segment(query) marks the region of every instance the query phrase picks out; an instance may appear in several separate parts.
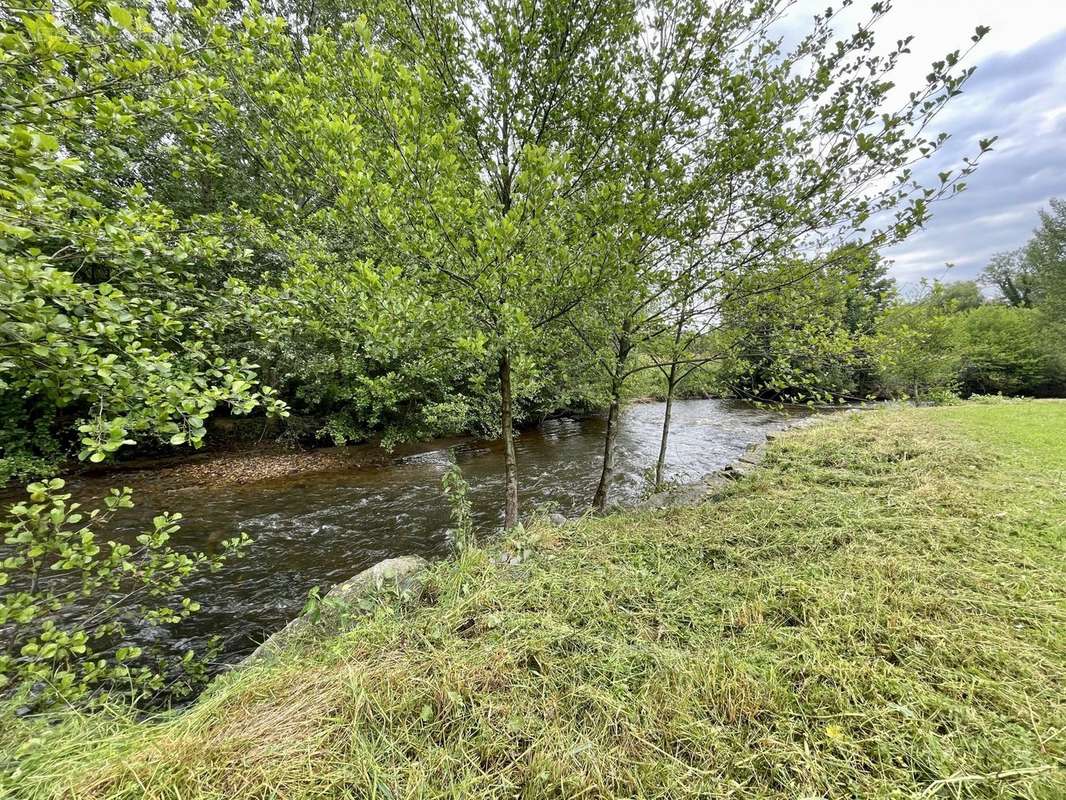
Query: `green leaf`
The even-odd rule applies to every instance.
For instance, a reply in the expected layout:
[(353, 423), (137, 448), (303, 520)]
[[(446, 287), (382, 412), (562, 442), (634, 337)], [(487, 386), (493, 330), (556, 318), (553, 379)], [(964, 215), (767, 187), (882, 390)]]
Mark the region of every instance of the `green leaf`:
[(117, 26), (127, 30), (131, 28), (133, 24), (133, 17), (129, 10), (121, 6), (113, 4), (109, 4), (108, 9), (110, 20)]

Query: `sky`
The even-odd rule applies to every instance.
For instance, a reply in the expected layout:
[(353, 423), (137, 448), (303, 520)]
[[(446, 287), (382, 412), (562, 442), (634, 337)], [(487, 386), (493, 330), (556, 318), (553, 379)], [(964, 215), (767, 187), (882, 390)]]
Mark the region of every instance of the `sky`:
[[(976, 154), (978, 139), (999, 135), (999, 140), (967, 182), (968, 187), (962, 194), (936, 206), (931, 220), (907, 242), (884, 253), (892, 261), (891, 274), (904, 286), (916, 284), (920, 279), (963, 280), (975, 278), (995, 252), (1014, 249), (1024, 244), (1038, 223), (1037, 211), (1053, 196), (1066, 197), (1066, 0), (895, 0), (891, 13), (878, 25), (877, 40), (889, 43), (913, 34), (912, 52), (897, 72), (896, 84), (920, 86), (930, 64), (952, 50), (966, 48), (978, 24), (992, 28), (970, 57), (977, 71), (937, 122), (937, 128), (953, 135), (939, 158), (916, 171), (916, 177), (934, 178), (937, 172), (959, 166), (963, 156)], [(823, 11), (829, 0), (799, 0), (787, 24), (804, 25), (814, 13)], [(868, 9), (871, 0), (856, 0), (857, 10), (843, 19), (839, 33), (851, 32)]]

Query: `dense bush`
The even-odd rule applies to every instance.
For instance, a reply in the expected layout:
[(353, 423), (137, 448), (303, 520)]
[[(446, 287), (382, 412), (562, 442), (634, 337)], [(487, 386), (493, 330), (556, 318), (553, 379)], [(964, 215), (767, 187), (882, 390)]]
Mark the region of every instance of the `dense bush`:
[[(738, 396), (799, 402), (831, 402), (864, 399), (877, 387), (878, 367), (875, 358), (879, 342), (872, 336), (885, 319), (885, 311), (896, 294), (885, 264), (874, 251), (853, 247), (837, 250), (826, 267), (800, 267), (800, 280), (792, 280), (774, 292), (760, 291), (768, 276), (760, 274), (753, 284), (737, 286), (735, 290), (748, 296), (744, 301), (732, 304), (723, 317), (715, 338), (722, 353), (719, 379), (722, 389)], [(786, 274), (796, 272), (796, 266), (782, 266)]]
[(919, 400), (930, 393), (956, 392), (958, 388), (957, 330), (948, 314), (939, 312), (933, 303), (899, 303), (889, 308), (879, 322), (873, 345), (879, 364), (877, 387), (877, 394), (883, 397), (908, 397)]
[(778, 399), (821, 400), (905, 397), (921, 401), (952, 395), (994, 394), (1052, 396), (1066, 392), (1066, 343), (1055, 320), (1044, 307), (987, 301), (973, 281), (928, 285), (919, 297), (905, 301), (887, 282), (856, 285), (850, 272), (843, 277), (823, 274), (770, 297), (760, 297), (740, 314), (732, 313), (718, 339), (728, 341), (718, 376), (721, 388), (741, 396)]
[(1027, 308), (988, 304), (959, 315), (957, 323), (959, 328), (957, 347), (959, 364), (958, 383), (965, 394), (1039, 395), (1052, 393), (1061, 386), (1061, 367), (1047, 337), (1047, 322), (1041, 312)]
[(1049, 319), (1038, 309), (989, 303), (959, 311), (938, 302), (939, 294), (935, 288), (930, 296), (914, 303), (896, 305), (888, 310), (881, 321), (873, 346), (881, 359), (879, 394), (888, 397), (908, 396), (920, 400), (932, 393), (955, 392), (960, 394), (1053, 395), (1066, 389), (1066, 374), (1063, 370), (1064, 349), (1052, 334)]

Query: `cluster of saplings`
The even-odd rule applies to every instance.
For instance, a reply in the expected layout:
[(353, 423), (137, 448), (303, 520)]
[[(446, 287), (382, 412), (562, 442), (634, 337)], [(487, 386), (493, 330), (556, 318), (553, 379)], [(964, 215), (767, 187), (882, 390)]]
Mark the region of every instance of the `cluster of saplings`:
[[(972, 72), (962, 51), (948, 53), (917, 86), (897, 87), (891, 78), (910, 40), (875, 47), (874, 33), (889, 4), (879, 3), (847, 33), (833, 8), (811, 19), (801, 35), (780, 36), (786, 0), (545, 0), (427, 0), (258, 4), (37, 0), (0, 8), (0, 395), (4, 456), (26, 472), (68, 452), (95, 463), (149, 442), (199, 446), (213, 417), (257, 414), (321, 419), (321, 434), (342, 442), (380, 433), (385, 441), (472, 429), (501, 437), (506, 446), (505, 526), (519, 520), (515, 424), (552, 409), (585, 403), (609, 409), (598, 507), (608, 502), (620, 405), (643, 375), (659, 373), (666, 398), (708, 363), (740, 390), (769, 396), (841, 397), (836, 372), (853, 358), (867, 371), (882, 354), (856, 351), (883, 293), (875, 254), (911, 234), (941, 201), (957, 193), (993, 140), (927, 185), (914, 166), (937, 155), (948, 135), (930, 131)], [(5, 526), (14, 554), (3, 563), (4, 682), (67, 698), (114, 682), (158, 688), (172, 683), (135, 648), (106, 649), (123, 632), (110, 597), (134, 597), (163, 624), (195, 609), (169, 601), (184, 575), (214, 560), (185, 560), (165, 548), (174, 519), (160, 517), (132, 549), (97, 537), (103, 519), (129, 502), (120, 492), (98, 517), (78, 511), (54, 481), (36, 484)], [(104, 597), (90, 621), (60, 622), (62, 609), (81, 591)]]

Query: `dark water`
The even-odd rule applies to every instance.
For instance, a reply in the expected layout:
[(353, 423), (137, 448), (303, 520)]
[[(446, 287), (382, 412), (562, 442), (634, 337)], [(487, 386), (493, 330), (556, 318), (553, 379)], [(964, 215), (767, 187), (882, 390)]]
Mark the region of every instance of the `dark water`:
[[(441, 477), (454, 456), (470, 486), (476, 522), (482, 532), (491, 532), (501, 522), (502, 446), (497, 442), (468, 442), (395, 460), (391, 465), (291, 477), (245, 485), (135, 493), (136, 508), (122, 515), (117, 536), (135, 535), (146, 521), (163, 510), (183, 513), (182, 531), (171, 541), (176, 548), (206, 549), (214, 542), (244, 531), (255, 540), (246, 557), (187, 585), (186, 593), (201, 603), (201, 611), (176, 628), (141, 632), (168, 651), (181, 652), (215, 634), (223, 639), (222, 659), (235, 661), (300, 612), (312, 587), (327, 588), (386, 558), (410, 553), (438, 559), (448, 554), (449, 510), (441, 491)], [(602, 454), (602, 419), (562, 419), (547, 421), (540, 429), (524, 431), (516, 443), (523, 513), (540, 508), (575, 516), (587, 508), (597, 482)], [(792, 416), (731, 401), (705, 400), (675, 402), (668, 460), (670, 479), (692, 481), (733, 461), (769, 431), (783, 427)], [(625, 410), (618, 440), (617, 473), (611, 501), (635, 502), (646, 487), (645, 475), (657, 459), (663, 404), (640, 404)], [(78, 494), (94, 491), (93, 485), (73, 486)]]

